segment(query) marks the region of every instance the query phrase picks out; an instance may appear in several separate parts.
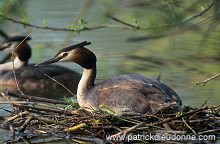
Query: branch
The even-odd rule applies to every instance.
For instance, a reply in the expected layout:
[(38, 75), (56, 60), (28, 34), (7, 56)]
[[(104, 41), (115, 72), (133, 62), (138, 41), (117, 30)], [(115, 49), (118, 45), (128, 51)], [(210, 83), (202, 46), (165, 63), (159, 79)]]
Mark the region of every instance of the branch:
[(65, 86), (61, 83), (59, 82), (55, 79), (46, 74), (43, 74), (52, 80), (60, 85), (67, 90), (70, 94), (74, 96), (74, 93), (70, 92), (72, 91), (70, 90)]
[(9, 91), (8, 94), (9, 96), (13, 96), (22, 98), (36, 101), (45, 102), (51, 103), (54, 104), (60, 104), (69, 105), (69, 103), (64, 101), (51, 99), (43, 98), (32, 96), (20, 94), (14, 93)]
[(120, 28), (120, 26), (115, 26), (111, 25), (107, 26), (108, 25), (103, 25), (92, 27), (88, 28), (90, 27), (85, 27), (80, 29), (68, 28), (59, 28), (55, 27), (43, 26), (39, 26), (35, 25), (22, 22), (18, 21), (8, 17), (1, 14), (0, 13), (0, 17), (1, 17), (9, 21), (11, 21), (15, 23), (24, 25), (25, 26), (37, 28), (39, 29), (52, 30), (57, 31), (55, 30), (64, 31), (69, 31), (76, 32), (90, 30), (100, 29), (106, 27), (112, 28), (115, 27)]
[(107, 16), (110, 18), (118, 22), (128, 26), (132, 28), (139, 29), (141, 28), (139, 26), (135, 26), (126, 22), (123, 21), (117, 18), (111, 16)]
[(155, 39), (163, 37), (170, 35), (175, 35), (186, 31), (197, 27), (205, 24), (214, 18), (214, 16), (212, 15), (208, 16), (207, 15), (206, 19), (200, 21), (196, 23), (194, 23), (188, 26), (181, 28), (183, 29), (172, 30), (166, 33), (158, 35), (152, 36), (145, 36), (132, 38), (128, 38), (128, 41), (141, 41), (151, 39)]
[(211, 7), (215, 4), (215, 0), (213, 0), (213, 1), (207, 8), (202, 11), (197, 13), (198, 14), (192, 15), (192, 16), (187, 18), (180, 22), (180, 23), (184, 23), (198, 17), (202, 15), (208, 11), (208, 9), (209, 11)]
[(196, 85), (200, 85), (201, 84), (205, 85), (207, 82), (212, 80), (215, 79), (220, 76), (220, 73), (217, 74), (207, 79), (200, 82), (196, 82)]
[(138, 26), (135, 26), (126, 22), (123, 21), (117, 18), (109, 16), (112, 19), (116, 21), (125, 25), (127, 26), (125, 27), (114, 25), (103, 25), (92, 27), (84, 27), (79, 29), (71, 28), (61, 28), (45, 26), (39, 26), (31, 24), (18, 21), (8, 17), (1, 14), (0, 13), (0, 17), (1, 17), (7, 20), (11, 21), (15, 23), (21, 24), (25, 26), (32, 27), (40, 29), (52, 30), (67, 31), (77, 32), (81, 31), (94, 30), (104, 28), (116, 28), (121, 29), (140, 30), (149, 30), (161, 28), (168, 27), (170, 27), (182, 24), (198, 17), (202, 15), (208, 11), (215, 3), (214, 0), (207, 8), (200, 12), (179, 22), (175, 23), (171, 25), (164, 24), (164, 25), (154, 27), (142, 28)]
[(110, 18), (120, 23), (136, 29), (141, 30), (149, 30), (161, 28), (170, 27), (176, 26), (187, 22), (200, 16), (207, 12), (209, 10), (210, 10), (211, 7), (215, 4), (214, 0), (213, 1), (205, 10), (204, 8), (204, 10), (197, 13), (187, 18), (186, 18), (179, 22), (169, 25), (166, 24), (158, 26), (153, 27), (143, 28), (136, 26), (132, 25), (117, 18), (109, 16)]

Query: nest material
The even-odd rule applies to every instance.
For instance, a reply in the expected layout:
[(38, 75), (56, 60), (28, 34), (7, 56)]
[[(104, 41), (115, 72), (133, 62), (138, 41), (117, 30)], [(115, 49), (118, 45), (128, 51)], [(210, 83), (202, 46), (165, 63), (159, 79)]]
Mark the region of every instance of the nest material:
[[(203, 142), (217, 141), (220, 137), (220, 124), (219, 109), (220, 105), (209, 107), (205, 106), (197, 108), (193, 108), (186, 106), (179, 112), (171, 114), (166, 114), (162, 111), (152, 114), (139, 115), (121, 116), (116, 116), (100, 111), (94, 111), (94, 113), (90, 113), (76, 106), (68, 107), (69, 103), (63, 101), (40, 98), (12, 93), (10, 92), (6, 94), (2, 92), (1, 95), (7, 99), (7, 102), (1, 102), (1, 104), (6, 103), (10, 103), (14, 109), (11, 111), (11, 116), (1, 122), (1, 128), (10, 130), (12, 136), (5, 142), (13, 143), (26, 142), (24, 141), (35, 142), (52, 142), (73, 141), (79, 143), (87, 142), (92, 143), (115, 143), (122, 142), (120, 143), (128, 142), (132, 143), (141, 142), (172, 142), (170, 143), (179, 142), (199, 142), (199, 136), (213, 136), (210, 138), (203, 139)], [(10, 96), (14, 96), (27, 99), (30, 101), (10, 101)], [(190, 136), (187, 138), (183, 138), (186, 136)], [(195, 139), (192, 139), (194, 135)]]

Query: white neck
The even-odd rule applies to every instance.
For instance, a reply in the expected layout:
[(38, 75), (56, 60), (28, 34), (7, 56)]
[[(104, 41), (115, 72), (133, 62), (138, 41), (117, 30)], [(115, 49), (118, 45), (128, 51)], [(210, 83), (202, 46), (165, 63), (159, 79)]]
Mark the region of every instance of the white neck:
[[(13, 69), (13, 62), (7, 62), (9, 63), (0, 64), (0, 72), (11, 70)], [(22, 67), (25, 66), (26, 62), (22, 61), (17, 57), (14, 59), (14, 68), (17, 69)]]
[(96, 76), (96, 65), (95, 67), (90, 69), (86, 69), (84, 68), (83, 74), (81, 79), (78, 85), (77, 94), (77, 98), (78, 102), (81, 107), (86, 106), (83, 104), (87, 103), (84, 101), (86, 101), (88, 92), (93, 86), (94, 88), (94, 83)]

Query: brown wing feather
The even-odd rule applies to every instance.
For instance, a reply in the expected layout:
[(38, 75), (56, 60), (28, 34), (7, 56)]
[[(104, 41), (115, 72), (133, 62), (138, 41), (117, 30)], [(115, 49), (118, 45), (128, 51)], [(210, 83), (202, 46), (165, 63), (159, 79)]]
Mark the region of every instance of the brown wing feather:
[(163, 108), (174, 102), (179, 103), (181, 106), (181, 101), (176, 93), (170, 88), (164, 84), (153, 78), (139, 75), (129, 74), (127, 75), (123, 75), (109, 79), (95, 86), (89, 93), (87, 101), (96, 109), (100, 104), (108, 106), (117, 113), (133, 111), (139, 113), (145, 113), (154, 112)]

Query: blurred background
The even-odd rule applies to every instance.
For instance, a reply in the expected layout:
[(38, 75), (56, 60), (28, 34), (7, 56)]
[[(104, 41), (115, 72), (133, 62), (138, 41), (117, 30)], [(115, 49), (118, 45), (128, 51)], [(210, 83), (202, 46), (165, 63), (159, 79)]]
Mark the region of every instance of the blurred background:
[[(220, 22), (219, 2), (216, 0), (214, 4), (212, 0), (195, 0), (191, 1), (171, 0), (153, 1), (155, 0), (61, 0), (0, 0), (0, 9), (1, 15), (37, 26), (45, 26), (59, 28), (76, 28), (76, 26), (96, 27), (97, 26), (107, 26), (102, 28), (77, 32), (72, 32), (56, 30), (57, 31), (24, 26), (5, 19), (0, 16), (0, 28), (10, 36), (21, 35), (29, 35), (33, 38), (29, 43), (32, 48), (32, 54), (31, 63), (36, 63), (51, 57), (59, 50), (64, 47), (84, 41), (91, 41), (92, 45), (88, 46), (97, 56), (98, 60), (97, 65), (98, 70), (96, 82), (121, 74), (128, 73), (133, 73), (155, 77), (159, 73), (161, 73), (161, 82), (165, 83), (176, 91), (182, 99), (184, 105), (201, 106), (209, 96), (210, 98), (206, 105), (212, 105), (219, 104), (220, 83), (219, 78), (208, 82), (205, 86), (201, 85), (196, 85), (195, 82), (201, 81), (217, 74), (220, 70), (220, 29), (219, 20)], [(60, 63), (60, 64), (82, 73), (82, 68), (74, 63)], [(7, 54), (0, 52), (0, 60)], [(0, 37), (2, 42), (4, 37)]]

